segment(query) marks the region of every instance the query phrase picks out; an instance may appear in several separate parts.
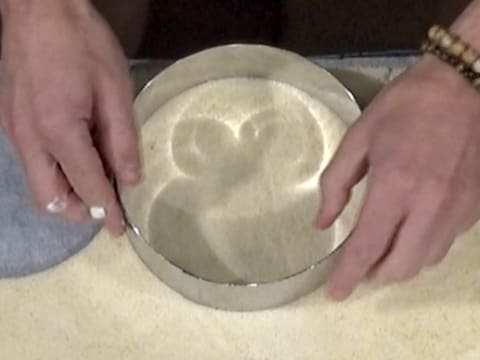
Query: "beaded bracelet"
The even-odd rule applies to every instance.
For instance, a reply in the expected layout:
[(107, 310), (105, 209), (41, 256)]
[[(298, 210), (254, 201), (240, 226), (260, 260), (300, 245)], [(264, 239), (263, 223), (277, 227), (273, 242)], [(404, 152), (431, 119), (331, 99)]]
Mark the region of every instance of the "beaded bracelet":
[(428, 38), (422, 45), (421, 50), (425, 53), (429, 53), (434, 55), (446, 63), (452, 66), (470, 82), (480, 92), (480, 55), (465, 42), (458, 37), (439, 25), (433, 25), (428, 32)]

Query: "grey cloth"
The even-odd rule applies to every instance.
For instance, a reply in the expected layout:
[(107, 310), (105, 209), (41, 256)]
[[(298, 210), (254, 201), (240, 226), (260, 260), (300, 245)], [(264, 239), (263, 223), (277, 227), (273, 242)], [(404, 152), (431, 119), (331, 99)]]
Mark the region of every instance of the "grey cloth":
[(0, 278), (23, 276), (44, 270), (60, 263), (86, 246), (99, 229), (99, 225), (94, 223), (83, 225), (76, 225), (68, 223), (59, 218), (42, 213), (34, 208), (30, 200), (22, 169), (16, 158), (15, 154), (4, 134), (0, 130)]

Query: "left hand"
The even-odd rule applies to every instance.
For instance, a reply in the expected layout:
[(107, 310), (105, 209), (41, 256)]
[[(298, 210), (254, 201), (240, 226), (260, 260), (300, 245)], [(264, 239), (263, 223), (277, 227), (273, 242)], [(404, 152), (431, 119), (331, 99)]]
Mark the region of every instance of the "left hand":
[(25, 169), (26, 178), (34, 200), (40, 209), (76, 222), (86, 221), (89, 217), (102, 218), (105, 225), (113, 235), (121, 235), (125, 230), (122, 211), (110, 179), (110, 172), (124, 185), (137, 183), (141, 176), (141, 165), (133, 111), (133, 99), (127, 61), (112, 31), (96, 11), (89, 0), (67, 1), (62, 0), (34, 1), (0, 0), (3, 27), (2, 50), (2, 85), (0, 97), (1, 111), (0, 124), (14, 146)]
[(357, 223), (341, 252), (329, 281), (328, 290), (333, 299), (341, 300), (349, 296), (362, 279), (371, 276), (382, 282), (392, 282), (410, 279), (424, 267), (436, 264), (444, 258), (457, 235), (471, 226), (480, 216), (480, 94), (455, 70), (432, 56), (427, 55), (384, 89), (347, 133), (332, 161), (322, 176), (321, 185), (323, 202), (316, 222), (320, 228), (327, 228), (334, 222), (348, 201), (351, 189), (368, 172), (367, 190)]

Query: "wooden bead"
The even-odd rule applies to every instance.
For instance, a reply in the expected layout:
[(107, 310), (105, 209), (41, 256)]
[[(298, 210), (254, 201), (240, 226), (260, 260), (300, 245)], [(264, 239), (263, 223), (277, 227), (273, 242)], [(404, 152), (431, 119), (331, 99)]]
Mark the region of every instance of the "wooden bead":
[(437, 41), (437, 42), (441, 40), (444, 36), (445, 35), (447, 34), (445, 30), (441, 28), (439, 28), (437, 32), (435, 34), (433, 39), (431, 40), (436, 41)]
[(460, 41), (456, 41), (450, 46), (449, 50), (450, 54), (456, 57), (460, 57), (462, 54), (466, 49), (466, 47), (464, 43)]
[(472, 69), (475, 73), (480, 74), (480, 58), (478, 58), (473, 62), (472, 67)]
[(464, 51), (461, 57), (461, 58), (466, 64), (466, 65), (470, 66), (474, 63), (477, 58), (477, 57), (476, 53), (472, 50), (470, 49), (468, 49)]
[(424, 53), (430, 53), (454, 68), (480, 92), (480, 54), (471, 48), (457, 36), (450, 33), (445, 29), (437, 25), (433, 25), (428, 32), (428, 40), (423, 43), (421, 48)]
[(478, 90), (480, 90), (480, 78), (476, 78), (472, 83), (474, 87)]
[(453, 39), (451, 35), (447, 34), (445, 34), (440, 40), (440, 46), (445, 49), (449, 49), (450, 47), (453, 43)]
[(429, 42), (425, 41), (423, 42), (422, 43), (420, 49), (423, 53), (424, 52), (428, 51), (429, 46)]
[(460, 63), (455, 66), (457, 67), (455, 67), (458, 72), (462, 73), (464, 71), (465, 67), (466, 66), (462, 63)]
[(428, 37), (433, 40), (433, 38), (434, 40), (437, 33), (440, 29), (441, 28), (437, 25), (435, 25), (430, 28), (428, 33)]

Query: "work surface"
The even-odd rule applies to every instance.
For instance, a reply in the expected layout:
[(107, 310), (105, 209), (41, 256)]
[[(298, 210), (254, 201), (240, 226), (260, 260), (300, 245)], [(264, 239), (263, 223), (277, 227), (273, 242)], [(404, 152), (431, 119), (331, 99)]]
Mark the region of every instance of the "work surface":
[[(423, 359), (452, 359), (467, 360), (480, 359), (480, 225), (476, 227), (459, 239), (443, 263), (407, 283), (379, 289), (370, 284), (364, 286), (348, 301), (337, 304), (328, 300), (321, 289), (290, 305), (269, 311), (253, 313), (229, 313), (206, 308), (190, 303), (158, 281), (141, 262), (125, 238), (114, 240), (102, 232), (83, 250), (57, 267), (25, 278), (0, 281), (0, 359), (151, 359), (245, 359), (249, 360), (284, 359)], [(398, 71), (384, 68), (354, 68), (373, 77), (387, 80)], [(147, 69), (135, 73), (137, 80), (146, 76)], [(354, 80), (350, 86), (359, 86)]]

